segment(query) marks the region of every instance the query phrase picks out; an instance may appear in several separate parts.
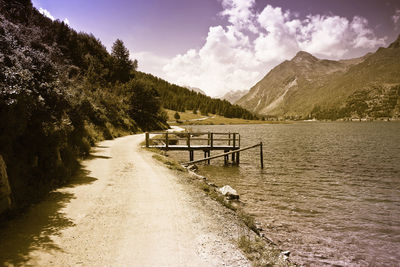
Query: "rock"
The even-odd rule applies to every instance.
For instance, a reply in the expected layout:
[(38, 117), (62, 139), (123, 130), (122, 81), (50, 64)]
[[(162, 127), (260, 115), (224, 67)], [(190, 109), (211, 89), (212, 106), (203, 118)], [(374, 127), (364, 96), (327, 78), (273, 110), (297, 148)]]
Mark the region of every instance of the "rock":
[(291, 256), (290, 255), (290, 251), (284, 251), (282, 252), (281, 253), (281, 254), (287, 257)]
[(10, 188), (6, 170), (6, 166), (2, 156), (0, 154), (0, 214), (1, 214), (5, 211), (11, 208), (12, 203), (11, 198), (11, 188)]
[(231, 200), (234, 199), (239, 199), (239, 196), (236, 190), (235, 190), (231, 187), (228, 185), (226, 185), (218, 189), (218, 190), (221, 194), (225, 196), (229, 199)]
[(208, 185), (212, 187), (217, 187), (214, 183), (210, 182), (206, 182), (207, 184)]
[(196, 172), (198, 169), (199, 168), (195, 165), (191, 165), (187, 166), (187, 169), (191, 171)]
[(263, 231), (263, 229), (261, 223), (257, 222), (255, 224), (256, 228), (259, 232)]

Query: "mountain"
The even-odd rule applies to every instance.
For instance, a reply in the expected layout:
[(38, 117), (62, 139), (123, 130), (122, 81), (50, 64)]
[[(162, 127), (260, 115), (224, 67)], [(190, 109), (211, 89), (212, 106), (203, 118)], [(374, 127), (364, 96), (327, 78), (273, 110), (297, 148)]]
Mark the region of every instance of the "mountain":
[(204, 91), (199, 88), (187, 86), (183, 86), (186, 88), (192, 91), (205, 95), (207, 95)]
[(230, 91), (223, 95), (220, 99), (226, 100), (233, 104), (242, 97), (248, 93), (248, 90), (236, 90), (234, 91)]
[(399, 38), (387, 48), (379, 48), (375, 53), (371, 53), (359, 58), (338, 61), (319, 59), (308, 53), (303, 51), (298, 52), (294, 58), (289, 61), (285, 61), (270, 71), (266, 76), (250, 89), (249, 93), (238, 100), (237, 104), (254, 112), (265, 115), (302, 118), (315, 117), (334, 119), (344, 117), (391, 117), (399, 115), (400, 102), (396, 87), (400, 82), (400, 35)]

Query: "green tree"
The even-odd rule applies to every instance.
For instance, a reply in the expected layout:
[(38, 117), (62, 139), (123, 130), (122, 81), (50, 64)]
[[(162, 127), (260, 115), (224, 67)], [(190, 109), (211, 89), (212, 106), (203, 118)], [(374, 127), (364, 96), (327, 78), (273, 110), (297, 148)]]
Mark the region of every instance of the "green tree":
[(129, 58), (129, 51), (125, 46), (122, 40), (118, 39), (114, 42), (114, 43), (112, 47), (112, 51), (111, 55), (113, 60), (113, 80), (115, 81), (128, 82), (131, 77), (131, 72), (135, 70), (136, 69), (138, 64), (136, 59), (134, 62)]
[(143, 129), (141, 130), (157, 129), (157, 124), (162, 116), (161, 109), (161, 103), (159, 95), (157, 91), (152, 84), (139, 80), (133, 80), (127, 84), (127, 90), (133, 94), (130, 98), (130, 108), (129, 113), (132, 119), (134, 119), (138, 125)]
[(177, 111), (174, 115), (175, 120), (179, 120), (180, 118), (180, 116), (178, 112)]

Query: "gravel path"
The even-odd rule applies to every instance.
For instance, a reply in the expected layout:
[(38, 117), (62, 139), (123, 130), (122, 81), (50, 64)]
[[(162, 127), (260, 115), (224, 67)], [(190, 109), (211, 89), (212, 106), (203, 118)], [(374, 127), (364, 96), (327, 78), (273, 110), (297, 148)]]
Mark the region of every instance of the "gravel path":
[(237, 221), (234, 214), (208, 198), (199, 190), (187, 183), (174, 172), (168, 169), (152, 158), (151, 153), (141, 149), (138, 144), (144, 139), (144, 135), (134, 135), (100, 143), (95, 149), (92, 157), (83, 162), (83, 173), (75, 178), (71, 185), (52, 192), (45, 200), (34, 206), (25, 214), (19, 218), (11, 221), (0, 230), (0, 264), (12, 265), (59, 266), (240, 266), (246, 266), (250, 264), (237, 247), (236, 240), (243, 228)]

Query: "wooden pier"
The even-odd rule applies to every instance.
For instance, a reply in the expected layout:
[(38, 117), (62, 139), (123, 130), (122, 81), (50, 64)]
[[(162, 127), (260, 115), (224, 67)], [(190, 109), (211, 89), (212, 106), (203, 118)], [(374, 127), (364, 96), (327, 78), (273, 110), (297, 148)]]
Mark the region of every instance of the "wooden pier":
[[(193, 133), (187, 132), (161, 132), (151, 133), (145, 132), (146, 140), (146, 148), (155, 148), (167, 151), (189, 151), (189, 162), (183, 164), (191, 164), (206, 161), (209, 165), (211, 160), (220, 157), (224, 157), (225, 164), (227, 164), (229, 160), (230, 155), (233, 163), (239, 165), (240, 161), (240, 152), (246, 150), (257, 147), (260, 147), (260, 154), (261, 168), (263, 168), (263, 161), (262, 142), (256, 145), (240, 148), (240, 133), (225, 133), (203, 132), (197, 132)], [(194, 151), (204, 151), (204, 159), (194, 160)], [(211, 157), (211, 150), (219, 151), (223, 151), (223, 153)], [(150, 138), (150, 134), (155, 137)]]

